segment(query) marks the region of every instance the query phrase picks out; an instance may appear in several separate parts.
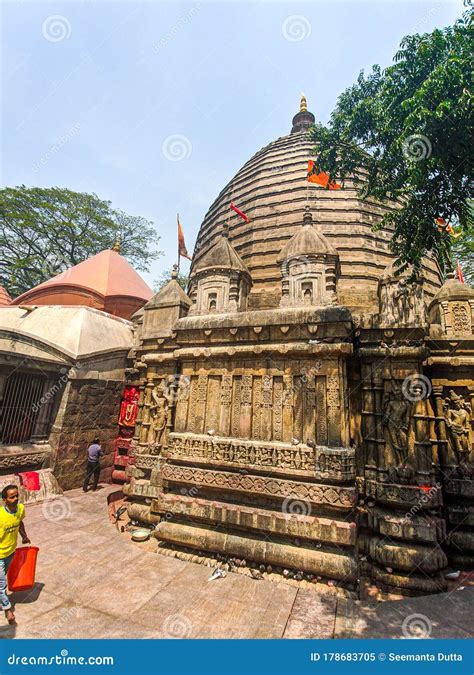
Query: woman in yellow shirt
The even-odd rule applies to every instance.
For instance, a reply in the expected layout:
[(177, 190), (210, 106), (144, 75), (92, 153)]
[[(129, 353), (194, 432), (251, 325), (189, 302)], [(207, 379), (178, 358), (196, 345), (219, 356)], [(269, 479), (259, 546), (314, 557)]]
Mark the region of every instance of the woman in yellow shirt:
[(17, 536), (19, 531), (22, 538), (22, 543), (26, 544), (30, 543), (23, 521), (25, 514), (25, 509), (23, 504), (18, 503), (19, 498), (18, 487), (10, 483), (2, 489), (1, 496), (4, 503), (0, 510), (0, 606), (5, 612), (6, 619), (11, 623), (15, 623), (15, 617), (11, 608), (11, 604), (6, 592), (7, 588), (7, 572), (13, 558), (17, 545)]

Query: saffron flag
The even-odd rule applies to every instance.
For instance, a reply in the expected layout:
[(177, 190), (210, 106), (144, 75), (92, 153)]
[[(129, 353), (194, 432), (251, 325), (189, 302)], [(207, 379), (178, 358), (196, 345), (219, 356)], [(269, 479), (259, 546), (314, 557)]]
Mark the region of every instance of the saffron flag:
[(232, 201), (230, 204), (230, 208), (236, 213), (247, 223), (251, 222), (250, 221), (249, 217), (234, 205)]
[(193, 258), (188, 254), (185, 243), (183, 231), (179, 219), (179, 214), (177, 214), (178, 236), (178, 255), (186, 258), (190, 260)]
[(460, 235), (461, 237), (462, 232), (459, 232), (456, 234), (452, 226), (448, 223), (442, 218), (438, 216), (435, 220), (435, 221), (438, 227), (438, 230), (442, 233), (443, 229), (455, 239), (459, 238)]
[(457, 261), (456, 270), (456, 277), (460, 283), (465, 283), (465, 280), (462, 271), (459, 261)]
[(331, 190), (341, 189), (342, 186), (334, 181), (329, 181), (329, 176), (326, 172), (318, 171), (314, 161), (312, 160), (308, 160), (307, 181), (314, 183), (326, 188), (327, 186)]

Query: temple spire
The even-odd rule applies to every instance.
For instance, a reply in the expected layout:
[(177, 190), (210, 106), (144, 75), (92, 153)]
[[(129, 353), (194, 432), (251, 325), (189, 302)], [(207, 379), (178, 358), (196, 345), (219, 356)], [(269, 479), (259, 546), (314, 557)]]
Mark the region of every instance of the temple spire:
[(300, 105), (300, 112), (307, 112), (307, 101), (304, 93), (302, 92), (301, 96)]
[(306, 96), (302, 92), (300, 100), (300, 108), (299, 112), (295, 115), (292, 122), (292, 126), (291, 133), (296, 133), (306, 131), (313, 125), (315, 121), (315, 117), (312, 113), (308, 111), (307, 105), (307, 101)]
[(111, 250), (112, 250), (120, 254), (121, 250), (121, 238), (119, 234), (116, 239), (114, 244), (113, 245)]

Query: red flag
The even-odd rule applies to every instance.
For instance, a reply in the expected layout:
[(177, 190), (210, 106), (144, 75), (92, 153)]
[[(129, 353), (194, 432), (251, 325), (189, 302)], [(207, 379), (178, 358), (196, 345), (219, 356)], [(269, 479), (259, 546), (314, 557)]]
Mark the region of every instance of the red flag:
[(310, 182), (315, 183), (323, 187), (327, 187), (329, 183), (329, 189), (332, 190), (341, 189), (342, 186), (334, 181), (329, 182), (329, 178), (329, 176), (327, 173), (318, 171), (313, 160), (308, 160), (307, 180)]
[(232, 201), (230, 204), (230, 208), (235, 212), (247, 223), (251, 222), (250, 221), (249, 217), (234, 205)]
[(456, 277), (460, 283), (465, 283), (465, 280), (462, 271), (459, 261), (457, 261), (456, 270)]
[(178, 236), (178, 255), (186, 258), (190, 260), (193, 258), (188, 254), (185, 243), (183, 231), (179, 219), (179, 214), (177, 214)]

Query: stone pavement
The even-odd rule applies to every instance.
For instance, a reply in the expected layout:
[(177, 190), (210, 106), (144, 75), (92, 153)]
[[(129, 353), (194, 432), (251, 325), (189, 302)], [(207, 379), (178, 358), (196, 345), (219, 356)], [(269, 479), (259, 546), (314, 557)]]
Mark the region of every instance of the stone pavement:
[(208, 582), (211, 570), (207, 567), (159, 555), (149, 550), (150, 545), (134, 544), (119, 534), (108, 518), (107, 496), (117, 490), (117, 486), (108, 486), (93, 494), (74, 489), (51, 501), (27, 507), (26, 527), (32, 542), (40, 547), (35, 588), (31, 591), (12, 595), (18, 626), (0, 625), (1, 638), (329, 638), (386, 637), (395, 638), (427, 632), (433, 637), (470, 637), (474, 636), (473, 587), (443, 595), (389, 602), (376, 605), (320, 596), (314, 591), (231, 573), (224, 579)]

